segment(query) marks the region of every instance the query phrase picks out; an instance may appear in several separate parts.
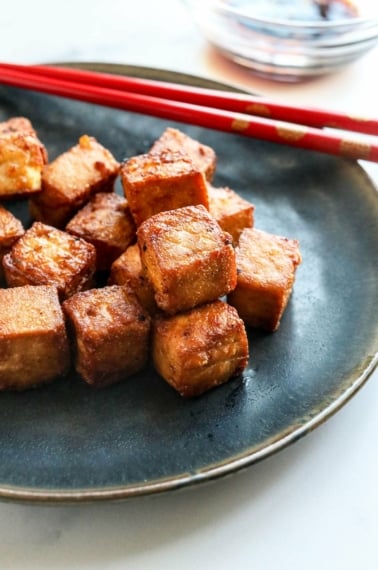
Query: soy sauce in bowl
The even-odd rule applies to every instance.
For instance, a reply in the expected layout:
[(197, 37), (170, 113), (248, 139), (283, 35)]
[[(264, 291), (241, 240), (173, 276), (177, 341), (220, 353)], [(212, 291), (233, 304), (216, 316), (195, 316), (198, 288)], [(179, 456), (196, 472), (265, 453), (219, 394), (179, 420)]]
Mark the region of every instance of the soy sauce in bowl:
[(361, 57), (378, 44), (378, 3), (371, 0), (185, 0), (200, 28), (210, 43), (224, 56), (260, 75), (282, 81), (296, 81), (337, 71)]
[(355, 5), (348, 0), (268, 0), (240, 1), (236, 2), (225, 2), (231, 7), (237, 7), (245, 10), (245, 15), (249, 12), (256, 18), (303, 22), (336, 21), (346, 20), (359, 17), (359, 11)]

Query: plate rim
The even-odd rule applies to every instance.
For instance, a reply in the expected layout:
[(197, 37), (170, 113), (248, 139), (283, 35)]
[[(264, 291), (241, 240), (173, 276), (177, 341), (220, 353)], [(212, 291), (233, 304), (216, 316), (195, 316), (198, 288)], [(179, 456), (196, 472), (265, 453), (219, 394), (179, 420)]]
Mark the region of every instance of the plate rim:
[[(360, 374), (351, 373), (351, 382), (340, 395), (310, 419), (284, 434), (280, 432), (270, 440), (266, 440), (227, 460), (194, 472), (181, 474), (142, 483), (134, 483), (118, 486), (66, 489), (33, 488), (24, 486), (6, 485), (0, 483), (0, 500), (27, 503), (47, 503), (51, 504), (68, 503), (76, 504), (101, 501), (115, 501), (168, 492), (212, 481), (225, 476), (233, 474), (254, 464), (288, 447), (324, 423), (343, 407), (364, 385), (378, 365), (378, 346), (365, 362), (361, 362)], [(104, 71), (112, 73), (127, 74), (155, 79), (175, 81), (185, 84), (192, 84), (236, 92), (247, 92), (245, 90), (228, 83), (174, 70), (107, 62), (68, 62), (51, 63), (49, 64), (85, 69)], [(363, 169), (359, 163), (355, 161), (355, 166), (363, 176), (373, 191), (377, 192), (378, 187), (376, 181)], [(347, 158), (338, 157), (338, 160), (350, 162)]]

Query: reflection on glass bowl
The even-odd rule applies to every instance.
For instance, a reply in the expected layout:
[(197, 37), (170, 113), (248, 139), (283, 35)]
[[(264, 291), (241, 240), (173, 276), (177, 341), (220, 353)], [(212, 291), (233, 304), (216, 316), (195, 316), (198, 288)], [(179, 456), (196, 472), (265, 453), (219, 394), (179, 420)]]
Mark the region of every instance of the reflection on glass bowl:
[(335, 71), (356, 60), (378, 43), (378, 3), (366, 0), (196, 0), (185, 0), (199, 27), (209, 42), (230, 59), (262, 75), (285, 81), (294, 81)]

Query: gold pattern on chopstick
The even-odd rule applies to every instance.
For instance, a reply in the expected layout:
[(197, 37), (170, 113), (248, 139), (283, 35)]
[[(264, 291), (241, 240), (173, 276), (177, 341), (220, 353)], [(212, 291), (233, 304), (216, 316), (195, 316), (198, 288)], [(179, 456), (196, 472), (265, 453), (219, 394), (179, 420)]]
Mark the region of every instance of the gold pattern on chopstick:
[(248, 122), (245, 118), (239, 117), (241, 118), (236, 118), (232, 121), (231, 125), (231, 129), (235, 131), (245, 131), (250, 125), (249, 120)]
[(371, 119), (368, 117), (360, 116), (348, 115), (349, 119), (352, 119), (353, 121), (360, 122), (367, 122)]
[(370, 155), (371, 151), (371, 145), (368, 143), (360, 141), (356, 141), (345, 139), (340, 142), (339, 150), (341, 155), (349, 158), (362, 159), (368, 159)]
[(271, 112), (269, 108), (265, 105), (260, 103), (254, 103), (247, 105), (246, 110), (245, 108), (246, 113), (251, 113), (249, 114), (267, 117), (271, 117)]
[(288, 126), (280, 125), (276, 127), (276, 131), (279, 137), (287, 141), (298, 141), (302, 139), (306, 135), (307, 131), (306, 127), (303, 127), (298, 125)]

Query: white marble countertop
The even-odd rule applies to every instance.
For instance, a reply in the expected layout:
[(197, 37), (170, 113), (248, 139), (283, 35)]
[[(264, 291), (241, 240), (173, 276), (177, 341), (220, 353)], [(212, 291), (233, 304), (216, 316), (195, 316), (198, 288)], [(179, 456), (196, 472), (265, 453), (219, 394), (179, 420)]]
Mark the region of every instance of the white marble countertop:
[[(265, 461), (225, 479), (184, 491), (119, 503), (72, 506), (40, 506), (0, 503), (0, 570), (89, 569), (93, 570), (158, 569), (276, 569), (375, 570), (378, 566), (377, 534), (378, 530), (378, 375), (377, 371), (354, 398), (330, 420), (300, 441)], [(378, 62), (378, 50), (371, 52), (342, 72), (298, 85), (279, 84), (260, 79), (225, 61), (206, 45), (179, 0), (130, 2), (126, 0), (88, 1), (67, 0), (59, 4), (41, 0), (15, 1), (3, 6), (0, 21), (2, 60), (19, 62), (92, 61), (115, 62), (170, 69), (222, 80), (285, 101), (337, 108), (352, 113), (376, 113), (378, 92), (375, 76)], [(371, 165), (364, 165), (377, 180), (377, 168)]]

